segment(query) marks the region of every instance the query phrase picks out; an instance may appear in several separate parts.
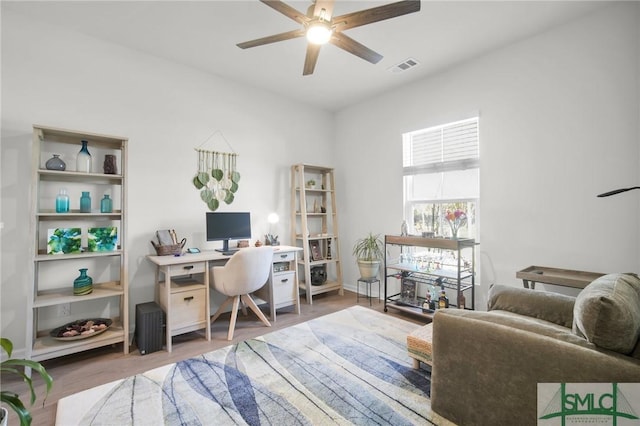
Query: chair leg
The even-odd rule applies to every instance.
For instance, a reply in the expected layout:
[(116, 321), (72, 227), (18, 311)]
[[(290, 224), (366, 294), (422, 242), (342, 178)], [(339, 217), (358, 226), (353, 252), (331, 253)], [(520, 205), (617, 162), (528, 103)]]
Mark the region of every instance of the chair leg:
[(235, 296), (233, 299), (233, 306), (231, 312), (231, 316), (227, 340), (232, 340), (235, 328), (240, 300), (240, 296)]
[(242, 310), (244, 316), (247, 316), (247, 311), (245, 303), (244, 303), (241, 298), (240, 302), (240, 306)]
[(218, 309), (215, 314), (210, 317), (210, 322), (214, 322), (223, 312), (226, 307), (234, 300), (234, 297), (228, 297), (222, 304)]
[(246, 294), (239, 296), (243, 299), (242, 300), (259, 318), (266, 326), (271, 327), (271, 325), (267, 318), (257, 306), (253, 300), (250, 295)]
[(215, 314), (210, 317), (210, 321), (213, 322), (220, 316), (228, 305), (233, 301), (233, 306), (231, 310), (231, 315), (230, 322), (227, 339), (232, 341), (234, 332), (237, 316), (237, 311), (239, 307), (240, 296), (236, 296), (232, 297), (228, 297), (222, 304), (218, 309)]

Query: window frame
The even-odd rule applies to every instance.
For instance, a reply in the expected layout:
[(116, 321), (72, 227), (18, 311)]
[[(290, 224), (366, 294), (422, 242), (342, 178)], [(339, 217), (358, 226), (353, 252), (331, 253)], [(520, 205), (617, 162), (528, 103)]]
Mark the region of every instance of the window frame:
[[(474, 234), (467, 237), (478, 240), (479, 231), (480, 171), (480, 116), (476, 116), (465, 119), (437, 125), (414, 131), (403, 133), (402, 137), (403, 145), (403, 216), (409, 227), (409, 231), (415, 233), (414, 210), (417, 205), (432, 204), (444, 205), (458, 203), (474, 203), (474, 216), (469, 218), (469, 222), (473, 221)], [(474, 144), (477, 154), (473, 157), (415, 165), (404, 165), (413, 161), (413, 152), (407, 151), (413, 149), (411, 138), (418, 134), (424, 134), (438, 130), (441, 130), (440, 143), (442, 147), (441, 158), (446, 157), (444, 135), (446, 128), (451, 128), (469, 122), (475, 122)], [(411, 201), (407, 195), (412, 189), (407, 177), (439, 173), (443, 183), (447, 172), (459, 171), (477, 169), (478, 179), (477, 196), (458, 198), (420, 198)], [(447, 210), (441, 207), (438, 221), (440, 232), (444, 231), (447, 222), (443, 215)], [(467, 226), (467, 230), (471, 229), (471, 222)], [(451, 235), (447, 231), (444, 236)]]

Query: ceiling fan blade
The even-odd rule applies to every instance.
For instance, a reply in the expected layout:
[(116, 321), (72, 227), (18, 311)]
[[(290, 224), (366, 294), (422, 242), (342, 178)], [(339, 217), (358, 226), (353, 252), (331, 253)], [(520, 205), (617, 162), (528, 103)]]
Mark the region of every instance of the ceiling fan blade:
[(341, 32), (338, 32), (333, 35), (330, 41), (332, 44), (371, 63), (376, 64), (383, 58), (383, 56), (358, 42)]
[(315, 0), (315, 6), (313, 14), (314, 17), (319, 17), (323, 9), (325, 10), (325, 14), (324, 19), (330, 21), (333, 14), (334, 0)]
[(419, 11), (421, 2), (418, 0), (405, 0), (381, 6), (341, 15), (333, 18), (333, 24), (336, 30), (340, 31), (380, 21)]
[(303, 75), (309, 75), (313, 73), (317, 62), (320, 51), (321, 45), (314, 44), (308, 43), (303, 71)]
[(261, 38), (240, 43), (237, 44), (237, 46), (243, 49), (254, 47), (277, 42), (291, 39), (304, 36), (306, 31), (303, 29), (298, 29), (290, 31)]
[(277, 11), (290, 18), (302, 24), (308, 23), (310, 19), (303, 13), (300, 12), (294, 8), (278, 0), (260, 0), (261, 2)]

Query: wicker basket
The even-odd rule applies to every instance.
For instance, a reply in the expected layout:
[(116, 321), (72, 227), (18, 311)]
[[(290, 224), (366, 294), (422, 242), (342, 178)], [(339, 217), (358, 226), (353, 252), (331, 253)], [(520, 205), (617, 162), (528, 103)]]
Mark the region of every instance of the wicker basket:
[(182, 254), (182, 250), (186, 243), (186, 238), (183, 238), (179, 244), (167, 245), (161, 245), (157, 244), (152, 240), (151, 243), (155, 249), (158, 255), (163, 256), (167, 255), (171, 255), (178, 256)]

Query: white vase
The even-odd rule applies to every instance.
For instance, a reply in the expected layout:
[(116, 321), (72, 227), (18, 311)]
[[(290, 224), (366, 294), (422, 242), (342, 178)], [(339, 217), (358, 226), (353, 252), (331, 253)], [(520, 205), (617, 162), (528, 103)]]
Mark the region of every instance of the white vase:
[(76, 171), (81, 172), (90, 173), (92, 170), (92, 159), (91, 155), (88, 150), (87, 145), (87, 141), (82, 139), (82, 147), (77, 155), (76, 164)]

